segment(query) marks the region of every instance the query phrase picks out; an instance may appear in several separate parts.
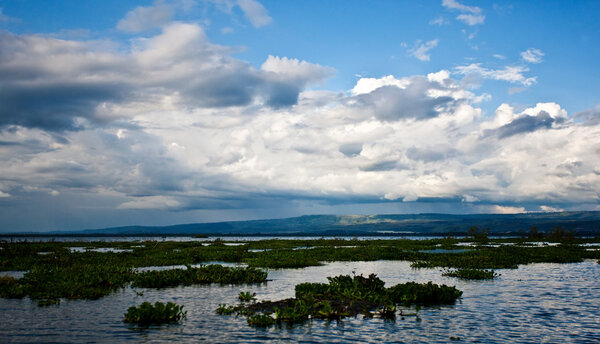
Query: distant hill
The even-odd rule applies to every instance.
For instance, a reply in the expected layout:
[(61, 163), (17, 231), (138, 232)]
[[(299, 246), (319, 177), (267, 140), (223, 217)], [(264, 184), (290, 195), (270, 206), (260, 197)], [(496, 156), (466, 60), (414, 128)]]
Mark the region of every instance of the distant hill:
[(65, 231), (46, 233), (53, 235), (185, 235), (205, 234), (226, 235), (391, 235), (432, 235), (464, 234), (472, 225), (484, 229), (489, 228), (491, 234), (516, 234), (521, 230), (528, 232), (531, 226), (535, 226), (542, 232), (547, 232), (559, 226), (566, 230), (572, 230), (581, 235), (600, 235), (600, 212), (583, 211), (581, 212), (533, 213), (515, 214), (475, 214), (465, 215), (431, 214), (360, 215), (311, 215), (281, 219), (183, 224), (168, 226), (131, 226), (75, 231)]

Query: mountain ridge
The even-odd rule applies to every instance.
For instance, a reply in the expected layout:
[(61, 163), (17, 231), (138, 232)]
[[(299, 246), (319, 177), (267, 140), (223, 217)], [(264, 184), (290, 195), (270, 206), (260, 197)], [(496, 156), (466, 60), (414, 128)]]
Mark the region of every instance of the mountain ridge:
[(411, 214), (338, 215), (304, 215), (290, 218), (179, 224), (164, 226), (143, 226), (139, 225), (77, 230), (28, 233), (11, 233), (26, 235), (190, 235), (315, 235), (379, 235), (383, 234), (408, 235), (448, 235), (465, 233), (472, 225), (482, 229), (489, 229), (490, 234), (516, 234), (520, 230), (526, 232), (534, 225), (540, 232), (548, 232), (558, 226), (566, 230), (571, 230), (580, 235), (600, 235), (600, 211), (578, 211), (574, 212), (503, 214), (466, 214), (462, 215), (435, 213)]

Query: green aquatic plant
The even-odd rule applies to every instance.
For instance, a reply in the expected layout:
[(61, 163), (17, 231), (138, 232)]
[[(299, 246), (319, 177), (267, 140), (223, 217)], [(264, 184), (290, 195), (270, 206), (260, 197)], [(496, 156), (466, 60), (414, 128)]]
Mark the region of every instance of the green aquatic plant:
[[(600, 238), (577, 238), (555, 235), (550, 240), (556, 243), (549, 245), (540, 245), (540, 238), (532, 238), (525, 241), (519, 238), (490, 239), (473, 242), (473, 238), (463, 239), (445, 238), (422, 240), (392, 239), (378, 240), (345, 240), (341, 239), (295, 240), (274, 239), (253, 241), (241, 246), (229, 246), (227, 240), (217, 241), (215, 245), (204, 246), (198, 242), (152, 241), (138, 242), (0, 242), (0, 270), (22, 270), (27, 272), (22, 279), (0, 278), (0, 298), (21, 298), (29, 295), (33, 300), (70, 299), (97, 299), (125, 287), (130, 283), (134, 286), (154, 288), (206, 283), (258, 283), (266, 281), (267, 273), (259, 267), (280, 268), (295, 268), (323, 264), (323, 262), (346, 261), (401, 260), (410, 261), (413, 267), (438, 267), (450, 269), (489, 269), (515, 268), (523, 264), (548, 262), (555, 263), (581, 262), (585, 259), (600, 260), (600, 250), (590, 250), (581, 244), (600, 243)], [(332, 283), (307, 285), (306, 293), (315, 296), (328, 293), (349, 300), (376, 303), (384, 302), (386, 297), (367, 285), (361, 286), (364, 281), (345, 278)], [(248, 263), (251, 268), (229, 268), (219, 267), (166, 270), (162, 272), (134, 272), (134, 267), (197, 264), (212, 261)], [(108, 251), (98, 252), (94, 249), (127, 250), (122, 252)], [(457, 243), (474, 243), (467, 249)], [(260, 252), (253, 252), (257, 249), (267, 250)]]
[(185, 269), (173, 269), (157, 271), (148, 271), (135, 274), (132, 284), (133, 287), (152, 288), (159, 288), (172, 287), (181, 285), (204, 284), (216, 283), (227, 284), (260, 283), (266, 281), (267, 272), (260, 269), (248, 267), (226, 267), (219, 265), (206, 265), (208, 266), (193, 267), (189, 266)]
[(239, 307), (223, 304), (219, 304), (219, 306), (216, 311), (217, 314), (222, 315), (230, 315), (237, 311)]
[(443, 276), (454, 277), (467, 280), (478, 280), (493, 279), (499, 276), (499, 274), (495, 273), (494, 270), (473, 269), (467, 268), (460, 268), (462, 269), (449, 270), (445, 270), (442, 274)]
[(268, 326), (275, 323), (291, 325), (301, 323), (313, 318), (331, 320), (340, 320), (346, 317), (361, 314), (366, 318), (373, 318), (371, 311), (377, 309), (379, 318), (394, 319), (398, 304), (411, 305), (409, 304), (424, 305), (453, 304), (463, 293), (454, 287), (443, 285), (439, 286), (430, 282), (421, 284), (412, 282), (397, 285), (390, 288), (385, 288), (385, 283), (372, 273), (367, 277), (342, 275), (328, 278), (329, 283), (303, 283), (295, 286), (296, 298), (277, 301), (265, 301), (244, 305), (233, 306), (221, 305), (217, 310), (217, 314), (233, 314), (244, 315), (249, 318), (248, 323), (252, 325), (258, 320), (260, 315), (269, 315), (274, 312), (274, 323), (270, 320), (255, 326)]
[(319, 260), (312, 256), (314, 253), (312, 249), (298, 250), (287, 249), (285, 250), (275, 250), (252, 253), (251, 252), (249, 257), (244, 260), (252, 267), (275, 268), (299, 268), (311, 266), (318, 266), (323, 264)]
[(244, 292), (240, 292), (238, 298), (241, 302), (250, 302), (256, 299), (256, 293), (251, 293), (248, 291)]
[(455, 304), (453, 303), (462, 296), (462, 292), (453, 286), (441, 285), (433, 284), (432, 282), (424, 283), (407, 282), (403, 284), (399, 284), (387, 289), (387, 294), (389, 298), (393, 303), (397, 304), (412, 305), (410, 304), (425, 305)]
[(139, 325), (146, 326), (153, 324), (176, 323), (182, 321), (186, 316), (187, 312), (183, 310), (183, 306), (170, 302), (165, 304), (161, 302), (157, 302), (153, 305), (149, 302), (145, 302), (137, 307), (134, 306), (130, 307), (124, 317), (123, 321), (127, 323), (134, 323)]
[(297, 323), (301, 323), (308, 319), (312, 309), (312, 304), (308, 303), (303, 300), (295, 300), (293, 304), (280, 308), (275, 308), (274, 311), (275, 315), (275, 319), (278, 324), (284, 323), (290, 325)]
[(267, 327), (276, 324), (277, 322), (271, 315), (263, 314), (253, 314), (249, 316), (248, 315), (247, 321), (250, 326), (259, 327)]
[[(455, 245), (461, 242), (473, 242), (472, 238), (464, 239), (441, 238), (425, 240), (392, 239), (388, 240), (362, 240), (358, 241), (338, 239), (300, 240), (285, 240), (281, 239), (253, 241), (241, 246), (228, 246), (226, 241), (218, 241), (216, 245), (205, 246), (197, 242), (151, 241), (143, 242), (10, 242), (0, 243), (0, 270), (30, 270), (35, 267), (46, 266), (67, 268), (77, 265), (92, 265), (134, 267), (196, 264), (214, 261), (245, 263), (258, 268), (296, 268), (323, 264), (323, 262), (344, 261), (402, 260), (412, 261), (414, 267), (437, 267), (486, 269), (515, 268), (519, 265), (538, 262), (578, 262), (584, 259), (600, 259), (600, 251), (589, 251), (578, 244), (600, 242), (598, 238), (574, 238), (568, 241), (562, 240), (561, 245), (536, 247), (521, 245), (522, 238), (489, 239), (485, 241), (476, 241), (476, 245), (463, 252), (455, 252), (466, 247)], [(128, 250), (123, 252), (95, 252), (97, 248)], [(79, 252), (72, 251), (72, 247), (86, 247), (90, 250)], [(435, 252), (438, 248), (447, 252)], [(267, 250), (255, 253), (256, 249)], [(536, 242), (542, 239), (534, 238)]]
[(393, 305), (383, 305), (382, 307), (378, 308), (377, 313), (378, 316), (383, 319), (394, 320), (395, 320), (396, 316), (396, 307)]
[(345, 317), (350, 316), (350, 313), (346, 311), (344, 306), (340, 304), (340, 307), (334, 308), (329, 301), (325, 300), (320, 302), (316, 306), (317, 312), (314, 317), (329, 320), (329, 321), (334, 320), (340, 320)]
[[(20, 279), (0, 285), (0, 294), (7, 298), (21, 298), (25, 296), (39, 300), (56, 300), (61, 298), (76, 299), (97, 299), (125, 286), (130, 280), (132, 273), (131, 269), (119, 266), (85, 265), (75, 265), (71, 267), (42, 266), (34, 267)], [(51, 301), (42, 301), (38, 305), (44, 305)]]

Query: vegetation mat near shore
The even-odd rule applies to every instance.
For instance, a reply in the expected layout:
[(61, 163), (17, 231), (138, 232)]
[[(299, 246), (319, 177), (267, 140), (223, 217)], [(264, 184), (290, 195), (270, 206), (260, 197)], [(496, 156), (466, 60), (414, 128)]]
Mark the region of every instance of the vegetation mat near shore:
[(216, 312), (222, 315), (229, 315), (234, 314), (246, 316), (249, 325), (253, 326), (262, 327), (278, 324), (285, 324), (289, 325), (305, 322), (310, 319), (340, 320), (346, 317), (362, 314), (366, 318), (378, 317), (392, 319), (396, 317), (398, 305), (428, 305), (454, 304), (461, 296), (463, 292), (453, 287), (428, 283), (418, 283), (410, 282), (396, 285), (385, 289), (385, 283), (373, 273), (367, 277), (342, 275), (334, 277), (328, 277), (328, 283), (303, 283), (295, 286), (295, 298), (287, 299), (273, 302), (269, 301), (264, 301), (256, 303), (242, 303), (236, 306), (220, 305)]

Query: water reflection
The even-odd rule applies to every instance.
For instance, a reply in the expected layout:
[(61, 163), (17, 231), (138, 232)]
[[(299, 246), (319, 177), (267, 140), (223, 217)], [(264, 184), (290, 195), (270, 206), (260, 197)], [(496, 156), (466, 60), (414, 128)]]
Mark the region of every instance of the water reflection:
[[(533, 264), (499, 271), (502, 275), (495, 280), (472, 282), (441, 276), (441, 269), (412, 269), (409, 262), (387, 261), (369, 262), (340, 262), (300, 269), (269, 270), (269, 283), (247, 286), (191, 286), (158, 290), (145, 288), (143, 296), (139, 296), (129, 288), (95, 301), (64, 301), (58, 306), (40, 308), (27, 299), (19, 300), (0, 299), (0, 314), (4, 315), (0, 327), (0, 338), (5, 342), (192, 342), (202, 341), (219, 343), (234, 342), (253, 343), (264, 342), (343, 343), (352, 341), (372, 343), (450, 343), (450, 336), (460, 337), (462, 342), (501, 343), (597, 343), (600, 330), (600, 283), (600, 266), (594, 261), (572, 264)], [(408, 281), (443, 283), (456, 286), (464, 292), (462, 300), (455, 305), (426, 308), (419, 311), (422, 322), (416, 322), (413, 316), (392, 323), (379, 319), (364, 320), (360, 317), (347, 319), (340, 323), (317, 320), (302, 326), (262, 329), (250, 328), (243, 317), (218, 316), (214, 312), (220, 303), (236, 303), (240, 291), (255, 291), (259, 299), (276, 299), (292, 297), (294, 286), (302, 281), (325, 282), (327, 276), (352, 273), (359, 274), (377, 273), (387, 286)], [(183, 324), (163, 326), (140, 330), (122, 323), (123, 314), (129, 306), (137, 305), (144, 301), (172, 301), (184, 305), (189, 317)]]

